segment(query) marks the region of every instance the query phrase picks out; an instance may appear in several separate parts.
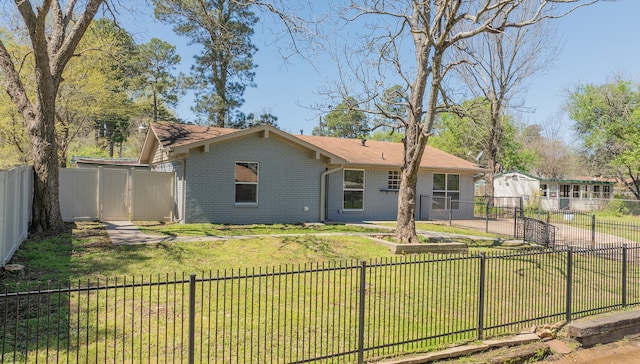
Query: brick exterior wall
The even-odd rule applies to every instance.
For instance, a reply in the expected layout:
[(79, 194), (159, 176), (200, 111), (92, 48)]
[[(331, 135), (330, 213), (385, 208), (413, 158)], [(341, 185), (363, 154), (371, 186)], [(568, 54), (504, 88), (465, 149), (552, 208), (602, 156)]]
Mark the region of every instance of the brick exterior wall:
[[(384, 191), (388, 186), (388, 171), (394, 169), (366, 169), (365, 174), (364, 211), (355, 211), (343, 210), (343, 171), (335, 172), (329, 176), (328, 187), (328, 205), (326, 214), (327, 220), (338, 221), (397, 220), (397, 205), (398, 193), (393, 191)], [(420, 171), (418, 177), (417, 194), (416, 219), (420, 218), (420, 196), (432, 196), (433, 172), (429, 171)], [(474, 185), (472, 174), (460, 174), (460, 201), (473, 201)], [(473, 205), (469, 203), (460, 204), (460, 209), (453, 212), (455, 219), (473, 219)], [(425, 206), (429, 210), (423, 212), (425, 218), (448, 218), (448, 214), (441, 211), (431, 211), (430, 206)], [(346, 169), (363, 169), (355, 166)]]
[[(320, 218), (320, 177), (325, 168), (321, 160), (314, 159), (311, 152), (294, 146), (276, 137), (263, 138), (256, 133), (247, 137), (211, 146), (208, 153), (192, 152), (186, 161), (185, 198), (185, 223), (206, 222), (233, 224), (264, 223), (288, 223), (317, 222)], [(235, 203), (235, 185), (234, 176), (236, 162), (255, 162), (259, 163), (258, 204), (249, 206)]]

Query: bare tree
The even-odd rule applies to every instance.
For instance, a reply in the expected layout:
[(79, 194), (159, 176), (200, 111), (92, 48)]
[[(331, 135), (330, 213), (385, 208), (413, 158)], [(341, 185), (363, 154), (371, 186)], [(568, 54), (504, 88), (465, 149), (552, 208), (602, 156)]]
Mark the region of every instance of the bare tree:
[[(469, 60), (454, 68), (454, 73), (469, 90), (472, 99), (481, 100), (488, 105), (488, 113), (479, 113), (459, 107), (454, 108), (460, 115), (474, 119), (473, 124), (479, 128), (480, 146), (484, 155), (488, 172), (486, 176), (487, 181), (485, 194), (492, 196), (494, 192), (494, 177), (500, 168), (499, 158), (503, 144), (507, 135), (505, 129), (505, 112), (507, 108), (518, 108), (522, 105), (513, 99), (527, 80), (550, 64), (556, 49), (555, 33), (550, 21), (536, 23), (532, 26), (507, 28), (500, 31), (483, 32), (479, 36), (463, 39), (458, 46), (454, 47), (453, 60)], [(518, 22), (526, 22), (536, 10), (536, 3), (524, 4), (507, 16)], [(474, 115), (479, 115), (482, 120), (475, 120)]]
[(530, 125), (525, 130), (525, 145), (536, 153), (537, 159), (533, 166), (533, 170), (537, 176), (554, 179), (561, 179), (573, 175), (585, 174), (584, 171), (589, 169), (579, 159), (577, 155), (565, 141), (566, 137), (562, 134), (566, 127), (561, 121), (562, 116), (560, 113), (546, 120), (540, 125)]
[(72, 56), (81, 38), (100, 7), (106, 0), (87, 0), (82, 6), (76, 1), (43, 0), (35, 4), (28, 0), (14, 0), (15, 7), (29, 38), (35, 73), (35, 92), (32, 96), (24, 86), (20, 73), (21, 64), (15, 62), (0, 38), (0, 62), (1, 78), (12, 101), (24, 119), (30, 142), (32, 158), (35, 172), (31, 230), (35, 233), (53, 233), (63, 231), (64, 227), (59, 205), (58, 180), (58, 148), (55, 136), (55, 124), (56, 98), (65, 67)]
[[(351, 45), (342, 57), (344, 61), (339, 69), (350, 72), (351, 78), (344, 76), (342, 90), (353, 90), (352, 82), (358, 82), (362, 87), (361, 100), (369, 104), (361, 106), (370, 112), (384, 114), (384, 109), (375, 107), (386, 86), (402, 83), (407, 96), (403, 101), (407, 111), (406, 119), (395, 115), (383, 115), (387, 118), (395, 120), (405, 130), (403, 163), (401, 167), (401, 182), (399, 190), (396, 241), (403, 243), (418, 243), (415, 229), (416, 187), (419, 167), (436, 115), (445, 109), (447, 82), (450, 72), (461, 65), (474, 62), (468, 57), (462, 57), (454, 51), (462, 46), (463, 41), (488, 33), (501, 33), (510, 28), (524, 28), (538, 23), (546, 19), (562, 17), (578, 8), (599, 1), (561, 0), (479, 0), (475, 1), (457, 0), (407, 0), (403, 1), (351, 0), (341, 14), (349, 29), (365, 30), (355, 39), (349, 38), (349, 44), (361, 44), (363, 48), (355, 49)], [(536, 4), (527, 18), (513, 17), (531, 3)]]

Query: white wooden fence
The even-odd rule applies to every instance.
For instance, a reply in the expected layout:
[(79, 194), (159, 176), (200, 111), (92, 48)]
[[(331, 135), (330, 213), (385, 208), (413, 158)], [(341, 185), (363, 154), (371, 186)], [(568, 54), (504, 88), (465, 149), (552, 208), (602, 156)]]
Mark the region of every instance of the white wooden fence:
[[(59, 179), (60, 205), (64, 221), (87, 220), (125, 220), (172, 221), (175, 204), (174, 191), (175, 178), (173, 172), (154, 172), (145, 170), (121, 169), (99, 168), (60, 169)], [(0, 267), (5, 265), (11, 258), (22, 242), (27, 239), (30, 220), (33, 194), (33, 168), (25, 165), (6, 170), (0, 170)]]
[(60, 203), (62, 216), (65, 221), (90, 220), (130, 220), (171, 221), (175, 204), (174, 197), (174, 172), (155, 172), (147, 170), (100, 168), (77, 168), (60, 170)]
[(25, 165), (6, 170), (0, 170), (0, 266), (4, 266), (10, 259), (23, 241), (27, 239), (29, 223), (30, 224), (33, 183), (33, 171), (30, 166)]

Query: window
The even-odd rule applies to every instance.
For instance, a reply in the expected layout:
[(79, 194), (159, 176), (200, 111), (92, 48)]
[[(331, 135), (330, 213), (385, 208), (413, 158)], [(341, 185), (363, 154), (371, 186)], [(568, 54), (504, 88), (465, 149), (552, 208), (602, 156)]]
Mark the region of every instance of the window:
[(364, 170), (351, 170), (345, 169), (343, 176), (343, 210), (363, 210), (364, 194), (364, 189), (365, 175)]
[(604, 186), (603, 187), (603, 198), (605, 198), (607, 199), (611, 197), (611, 186), (606, 185)]
[(390, 190), (399, 190), (400, 183), (401, 177), (400, 171), (389, 171), (388, 174), (388, 187), (386, 187)]
[(575, 198), (579, 198), (580, 196), (580, 186), (578, 185), (573, 185), (572, 188), (573, 194), (572, 192), (572, 197)]
[(601, 186), (598, 185), (594, 185), (593, 188), (593, 198), (601, 198), (600, 191)]
[(571, 185), (561, 185), (560, 188), (560, 197), (562, 198), (566, 198), (570, 197), (570, 195)]
[(432, 209), (459, 209), (459, 200), (460, 192), (459, 183), (460, 177), (456, 174), (433, 174), (433, 190)]
[(235, 162), (235, 203), (246, 204), (257, 204), (258, 176), (258, 163), (252, 162)]
[(548, 196), (548, 188), (547, 184), (541, 184), (540, 187), (540, 192), (541, 196), (546, 197)]

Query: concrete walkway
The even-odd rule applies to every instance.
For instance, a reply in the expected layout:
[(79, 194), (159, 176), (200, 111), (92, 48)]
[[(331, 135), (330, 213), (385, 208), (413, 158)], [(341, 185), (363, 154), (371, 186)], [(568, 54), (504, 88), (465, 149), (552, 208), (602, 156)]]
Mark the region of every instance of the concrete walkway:
[(223, 237), (209, 236), (183, 237), (160, 235), (152, 235), (144, 233), (138, 229), (136, 225), (129, 221), (110, 221), (108, 222), (103, 222), (103, 227), (107, 232), (111, 240), (113, 245), (155, 244), (169, 242), (204, 241), (215, 241), (233, 238), (241, 238), (239, 237)]

